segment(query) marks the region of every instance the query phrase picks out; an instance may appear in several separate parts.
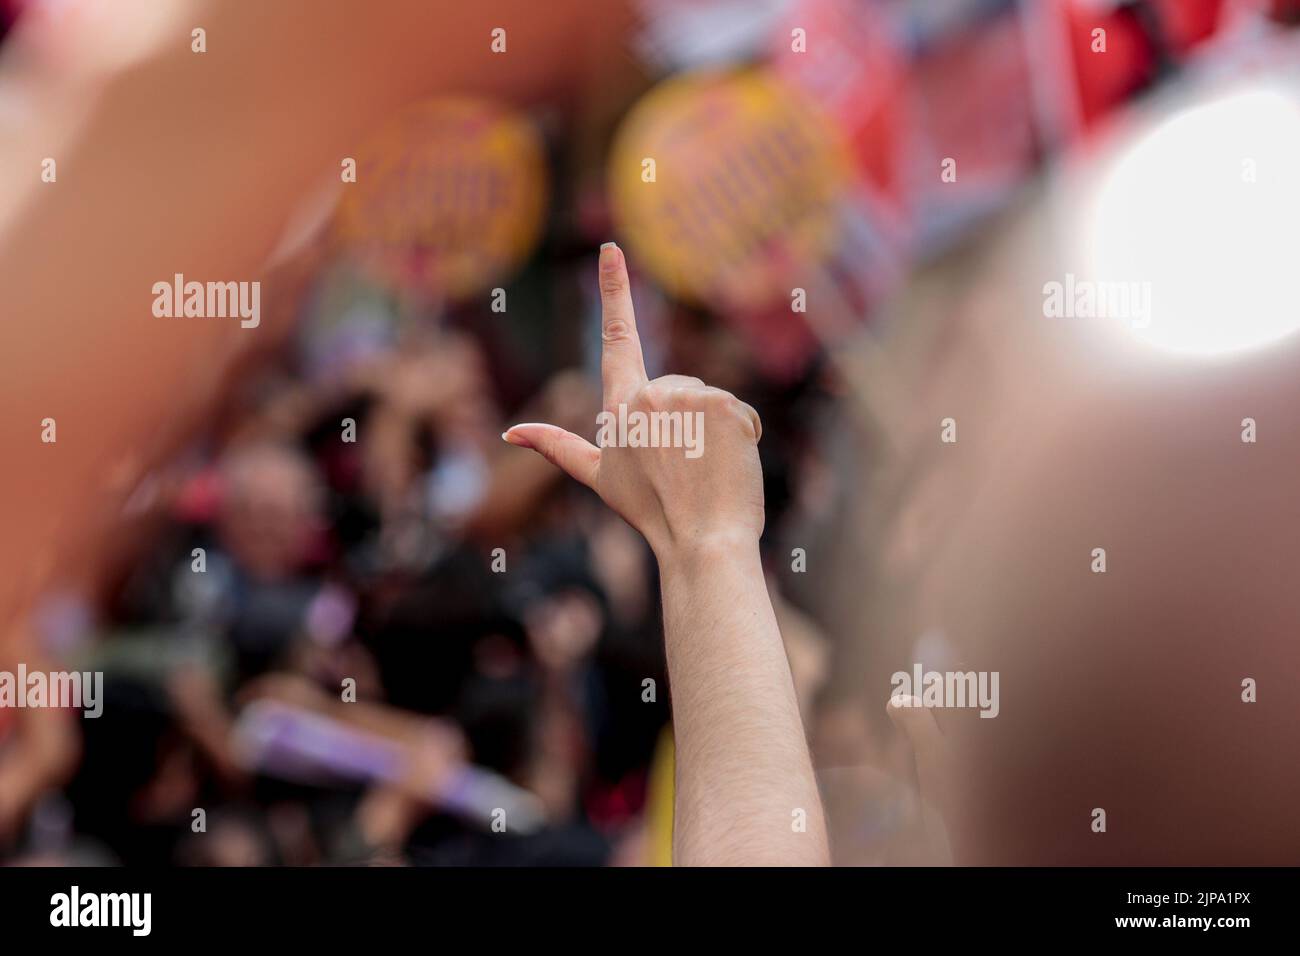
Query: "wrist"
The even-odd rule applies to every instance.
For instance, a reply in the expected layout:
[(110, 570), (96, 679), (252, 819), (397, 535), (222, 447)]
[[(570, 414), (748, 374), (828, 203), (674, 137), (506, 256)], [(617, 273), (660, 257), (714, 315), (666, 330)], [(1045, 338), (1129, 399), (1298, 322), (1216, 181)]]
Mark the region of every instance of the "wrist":
[(723, 531), (712, 531), (695, 535), (671, 538), (652, 547), (662, 573), (679, 569), (690, 571), (716, 565), (721, 562), (748, 561), (757, 561), (759, 556), (758, 535), (748, 530), (730, 529)]

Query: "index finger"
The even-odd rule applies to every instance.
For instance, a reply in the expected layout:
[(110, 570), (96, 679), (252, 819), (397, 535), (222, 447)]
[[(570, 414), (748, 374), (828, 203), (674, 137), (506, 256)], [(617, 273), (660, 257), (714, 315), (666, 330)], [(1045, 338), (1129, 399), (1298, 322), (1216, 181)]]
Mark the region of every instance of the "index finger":
[(599, 284), (602, 303), (602, 372), (604, 404), (607, 409), (630, 397), (647, 379), (633, 307), (624, 254), (614, 242), (602, 244), (599, 261)]

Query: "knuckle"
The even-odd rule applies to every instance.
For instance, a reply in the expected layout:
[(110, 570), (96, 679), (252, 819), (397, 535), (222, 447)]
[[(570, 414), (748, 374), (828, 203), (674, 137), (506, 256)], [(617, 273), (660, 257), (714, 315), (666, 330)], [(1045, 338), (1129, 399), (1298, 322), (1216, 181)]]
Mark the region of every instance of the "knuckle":
[(744, 426), (751, 431), (756, 439), (761, 435), (761, 420), (756, 410), (747, 403), (736, 399), (734, 410), (735, 415), (739, 418)]
[(757, 413), (752, 407), (729, 392), (716, 389), (706, 393), (706, 400), (712, 409), (727, 416), (746, 430), (752, 431), (756, 438), (759, 433), (760, 426)]
[(602, 327), (602, 340), (607, 343), (625, 341), (629, 336), (629, 324), (621, 318), (615, 317), (606, 320)]
[(548, 460), (554, 462), (556, 457), (556, 447), (551, 435), (547, 433), (538, 431), (540, 433), (530, 436), (529, 440), (536, 451)]
[(740, 404), (732, 394), (724, 390), (716, 389), (710, 389), (703, 392), (702, 399), (706, 406), (715, 411), (730, 411)]
[(626, 288), (625, 283), (622, 275), (616, 271), (602, 273), (599, 279), (599, 287), (602, 294), (606, 296), (613, 296), (621, 293)]
[(645, 400), (651, 409), (659, 411), (667, 411), (687, 409), (696, 406), (698, 392), (676, 381), (660, 379), (650, 383), (646, 388)]
[(639, 397), (642, 404), (651, 409), (663, 409), (670, 403), (672, 388), (658, 381), (653, 381), (643, 387)]

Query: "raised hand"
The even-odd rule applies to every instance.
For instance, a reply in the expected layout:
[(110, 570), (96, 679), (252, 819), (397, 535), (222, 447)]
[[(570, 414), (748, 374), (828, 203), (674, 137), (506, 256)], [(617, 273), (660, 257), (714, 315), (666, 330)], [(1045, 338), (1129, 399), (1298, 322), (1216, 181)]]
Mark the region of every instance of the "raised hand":
[(762, 480), (757, 448), (762, 426), (754, 409), (724, 390), (710, 387), (696, 378), (672, 374), (648, 381), (634, 314), (625, 260), (620, 249), (612, 243), (602, 247), (599, 266), (602, 303), (602, 370), (604, 411), (598, 421), (597, 444), (551, 424), (528, 423), (514, 426), (502, 436), (512, 444), (533, 449), (589, 487), (645, 537), (660, 558), (682, 547), (729, 541), (755, 544), (763, 528)]
[(600, 281), (603, 309), (603, 399), (596, 444), (546, 423), (516, 425), (502, 436), (509, 442), (531, 448), (592, 489), (646, 538), (659, 560), (675, 742), (674, 862), (678, 864), (822, 865), (828, 861), (825, 826), (786, 655), (767, 590), (758, 545), (764, 519), (761, 473), (757, 449), (761, 426), (754, 410), (728, 393), (682, 375), (647, 380), (622, 252), (610, 243), (600, 253)]

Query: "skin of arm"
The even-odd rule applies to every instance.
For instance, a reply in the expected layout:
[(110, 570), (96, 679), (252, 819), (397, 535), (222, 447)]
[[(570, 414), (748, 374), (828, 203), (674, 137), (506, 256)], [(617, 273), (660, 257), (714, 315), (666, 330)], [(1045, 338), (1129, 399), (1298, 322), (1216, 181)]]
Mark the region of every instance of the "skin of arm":
[[(24, 639), (13, 624), (52, 580), (100, 573), (121, 505), (141, 478), (195, 431), (240, 361), (289, 330), (266, 315), (256, 330), (230, 323), (158, 319), (151, 314), (152, 284), (180, 273), (198, 281), (257, 280), (301, 203), (317, 184), (338, 183), (339, 165), (375, 126), (409, 101), (441, 91), (481, 95), (517, 102), (563, 98), (618, 62), (629, 15), (623, 2), (595, 5), (569, 0), (540, 5), (524, 0), (465, 6), (438, 0), (388, 0), (380, 4), (279, 0), (245, 4), (206, 0), (126, 0), (109, 5), (68, 3), (65, 21), (50, 24), (34, 14), (14, 29), (0, 58), (0, 246), (0, 444), (7, 452), (0, 478), (0, 649)], [(495, 55), (489, 45), (494, 27), (509, 30), (509, 56)], [(191, 30), (206, 29), (207, 52), (192, 52)], [(57, 421), (57, 444), (40, 440), (45, 419)], [(57, 160), (57, 182), (42, 182), (42, 161)], [(268, 286), (264, 300), (269, 313), (286, 289)]]
[(762, 426), (754, 410), (728, 393), (690, 377), (671, 375), (648, 381), (636, 327), (624, 256), (609, 243), (601, 252), (600, 281), (603, 309), (603, 376), (605, 412), (682, 413), (703, 422), (701, 453), (692, 459), (679, 447), (598, 447), (557, 426), (531, 423), (513, 426), (503, 437), (512, 444), (531, 448), (589, 487), (645, 537), (659, 561), (663, 592), (666, 650), (673, 696), (676, 767), (674, 858), (679, 865), (826, 865), (828, 853), (822, 810), (787, 661), (761, 567), (758, 544), (764, 521), (761, 473), (757, 448)]

